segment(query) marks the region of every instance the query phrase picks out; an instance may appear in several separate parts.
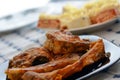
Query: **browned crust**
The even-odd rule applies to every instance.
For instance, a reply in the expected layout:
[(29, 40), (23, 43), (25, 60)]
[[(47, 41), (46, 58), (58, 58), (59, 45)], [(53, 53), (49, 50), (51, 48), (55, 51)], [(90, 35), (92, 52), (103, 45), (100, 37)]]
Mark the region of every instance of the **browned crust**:
[(44, 47), (49, 50), (49, 51), (54, 53), (55, 54), (60, 54), (75, 53), (80, 53), (81, 52), (89, 49), (89, 41), (85, 41), (80, 39), (78, 36), (70, 35), (65, 34), (61, 32), (50, 32), (46, 34), (47, 38), (47, 40), (45, 42)]
[(117, 17), (118, 13), (116, 10), (117, 9), (112, 8), (112, 9), (105, 10), (101, 12), (95, 16), (93, 16), (91, 17), (91, 21), (93, 24), (105, 22), (106, 21), (114, 18)]
[(26, 68), (12, 68), (7, 70), (6, 73), (11, 80), (21, 80), (21, 77), (25, 72), (30, 71), (39, 72), (40, 73), (47, 72), (62, 68), (68, 65), (73, 63), (79, 59), (81, 57), (77, 54), (71, 54), (73, 55), (69, 54), (71, 55), (65, 56), (62, 58), (56, 59), (58, 60), (53, 61), (40, 65)]
[(75, 73), (80, 71), (86, 66), (94, 63), (104, 57), (105, 57), (105, 53), (103, 41), (101, 40), (102, 39), (98, 40), (92, 48), (85, 54), (77, 61), (76, 62), (61, 69), (56, 70), (51, 72), (43, 73), (28, 72), (25, 73), (22, 78), (24, 79), (22, 80), (27, 80), (30, 76), (30, 79), (28, 80), (62, 80), (62, 79), (67, 77)]
[(25, 67), (29, 67), (33, 65), (32, 63), (34, 63), (35, 59), (39, 58), (40, 59), (42, 60), (42, 58), (45, 58), (47, 62), (52, 60), (52, 56), (50, 54), (46, 49), (42, 47), (39, 48), (35, 47), (37, 48), (32, 48), (25, 51), (16, 56), (10, 61), (9, 68), (13, 68), (20, 67), (18, 68)]
[(38, 21), (38, 25), (36, 25), (40, 28), (53, 28), (60, 29), (60, 20), (56, 19), (41, 19)]

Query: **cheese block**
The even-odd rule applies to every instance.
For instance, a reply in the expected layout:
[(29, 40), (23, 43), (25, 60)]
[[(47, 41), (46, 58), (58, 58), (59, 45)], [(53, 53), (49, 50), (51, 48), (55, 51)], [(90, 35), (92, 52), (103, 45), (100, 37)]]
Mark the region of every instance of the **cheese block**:
[(68, 20), (66, 19), (62, 20), (64, 19), (60, 19), (61, 23), (61, 27), (59, 28), (64, 29), (66, 26), (67, 28), (68, 29), (78, 28), (88, 26), (92, 23), (91, 22), (88, 16), (84, 15), (85, 16), (79, 16), (75, 18)]

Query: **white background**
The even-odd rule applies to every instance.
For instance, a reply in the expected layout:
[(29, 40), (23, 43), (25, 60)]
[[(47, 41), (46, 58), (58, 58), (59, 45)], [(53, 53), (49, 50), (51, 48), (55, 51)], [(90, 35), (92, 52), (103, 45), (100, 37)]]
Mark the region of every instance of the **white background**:
[(39, 7), (44, 6), (48, 3), (49, 0), (0, 0), (0, 17), (3, 17), (9, 14), (13, 14), (27, 9)]

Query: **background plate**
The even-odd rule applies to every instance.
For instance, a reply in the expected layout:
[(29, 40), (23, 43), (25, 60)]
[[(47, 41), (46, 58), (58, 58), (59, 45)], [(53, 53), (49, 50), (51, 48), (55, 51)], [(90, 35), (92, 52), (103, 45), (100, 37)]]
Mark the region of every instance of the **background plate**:
[(106, 28), (114, 24), (118, 21), (118, 18), (114, 18), (114, 19), (109, 20), (102, 23), (94, 24), (92, 25), (79, 28), (72, 29), (68, 30), (70, 31), (74, 34), (78, 34), (90, 32), (98, 30), (104, 28)]
[[(48, 7), (49, 5), (49, 10), (45, 12), (47, 13), (50, 14), (59, 14), (63, 13), (63, 8), (66, 4), (70, 4), (79, 8), (83, 6), (85, 4), (89, 2), (91, 0), (83, 0), (77, 1), (79, 0), (71, 1), (72, 0), (67, 1), (63, 1), (57, 0), (59, 1), (49, 3)], [(109, 26), (113, 25), (118, 21), (119, 17), (118, 15), (117, 17), (107, 21), (101, 23), (89, 25), (89, 26), (74, 28), (67, 30), (70, 31), (74, 34), (88, 33), (89, 32), (95, 31), (100, 29), (109, 27)], [(43, 30), (50, 31), (54, 29), (52, 29), (45, 29)], [(58, 7), (53, 7), (56, 6)], [(39, 29), (41, 29), (40, 27)]]

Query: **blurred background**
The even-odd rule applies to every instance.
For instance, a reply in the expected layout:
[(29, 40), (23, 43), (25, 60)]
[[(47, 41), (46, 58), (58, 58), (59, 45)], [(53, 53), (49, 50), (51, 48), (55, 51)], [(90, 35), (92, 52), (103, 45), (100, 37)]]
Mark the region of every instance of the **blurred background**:
[(41, 11), (42, 12), (46, 11), (46, 9), (42, 7), (45, 7), (49, 1), (50, 0), (0, 0), (0, 32), (4, 32), (14, 30), (19, 28), (24, 27), (29, 24), (31, 24), (37, 21), (38, 17)]
[[(54, 14), (52, 13), (56, 14), (60, 13), (62, 10), (61, 6), (65, 5), (66, 3), (70, 3), (74, 4), (75, 2), (75, 5), (80, 6), (87, 1), (90, 1), (88, 0), (0, 0), (0, 33), (2, 32), (11, 31), (27, 26), (36, 22), (37, 22), (39, 17), (40, 13), (45, 13)], [(56, 6), (58, 7), (55, 7)]]
[(34, 8), (41, 7), (45, 6), (48, 2), (50, 0), (0, 0), (0, 18), (7, 15), (16, 13), (24, 10)]

